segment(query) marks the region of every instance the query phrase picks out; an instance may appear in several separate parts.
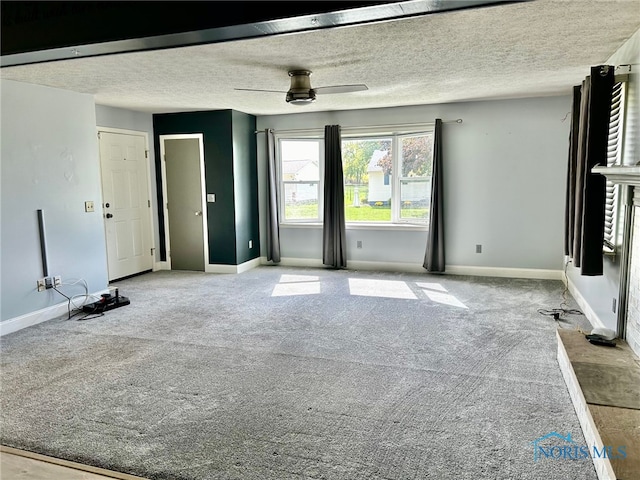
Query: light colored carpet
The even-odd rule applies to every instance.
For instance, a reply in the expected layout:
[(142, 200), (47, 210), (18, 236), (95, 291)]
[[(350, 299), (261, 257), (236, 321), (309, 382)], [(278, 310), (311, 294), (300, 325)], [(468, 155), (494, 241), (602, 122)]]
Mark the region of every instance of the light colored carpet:
[[(579, 445), (585, 441), (556, 361), (555, 321), (536, 313), (538, 308), (555, 308), (562, 302), (562, 282), (326, 270), (263, 266), (239, 275), (219, 275), (189, 272), (157, 272), (119, 282), (120, 293), (129, 297), (132, 304), (91, 320), (57, 319), (2, 337), (2, 444), (119, 471), (159, 479), (335, 479), (339, 480), (470, 479), (596, 479), (591, 460), (533, 460), (533, 440), (550, 432), (570, 433)], [(588, 327), (584, 317), (575, 316), (561, 323), (563, 328)]]

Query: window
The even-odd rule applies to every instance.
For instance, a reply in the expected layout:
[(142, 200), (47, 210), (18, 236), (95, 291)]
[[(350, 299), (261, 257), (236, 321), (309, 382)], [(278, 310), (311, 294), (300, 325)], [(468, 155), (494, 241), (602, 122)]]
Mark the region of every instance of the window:
[(347, 222), (388, 223), (425, 223), (428, 219), (431, 185), (432, 155), (433, 135), (431, 131), (425, 133), (376, 137), (343, 137), (342, 146), (343, 168), (345, 183), (345, 217)]
[[(625, 107), (625, 82), (620, 82), (615, 84), (612, 95), (612, 104), (609, 127), (607, 158), (607, 166), (622, 165), (622, 149)], [(605, 223), (604, 230), (604, 246), (606, 251), (615, 251), (617, 240), (618, 231), (617, 231), (619, 203), (619, 185), (613, 183), (607, 179), (606, 188)]]
[(389, 222), (392, 218), (391, 211), (393, 164), (392, 160), (393, 153), (391, 137), (371, 138), (351, 138), (346, 140), (343, 135), (342, 148), (342, 154), (345, 196), (344, 201), (346, 222), (357, 222), (361, 221), (378, 222)]
[(279, 143), (281, 190), (281, 218), (286, 222), (316, 222), (320, 221), (320, 202), (321, 196), (320, 177), (321, 139), (280, 139)]
[[(416, 133), (377, 133), (371, 129), (342, 132), (342, 157), (343, 161), (345, 217), (347, 223), (406, 224), (424, 224), (428, 221), (430, 203), (433, 142), (433, 131), (429, 128)], [(307, 137), (278, 138), (281, 220), (285, 223), (322, 223), (323, 173), (323, 138), (316, 138), (314, 132)]]
[(428, 218), (431, 192), (432, 155), (433, 137), (432, 133), (419, 135), (403, 136), (398, 139), (400, 145), (399, 152), (400, 156), (399, 161), (401, 175), (398, 195), (399, 199), (399, 221), (426, 222)]

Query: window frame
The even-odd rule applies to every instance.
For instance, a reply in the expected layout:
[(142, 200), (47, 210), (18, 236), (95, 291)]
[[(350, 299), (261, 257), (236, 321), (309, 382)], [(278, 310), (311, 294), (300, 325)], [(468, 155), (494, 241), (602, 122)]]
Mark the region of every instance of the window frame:
[(425, 135), (429, 135), (431, 139), (431, 167), (433, 173), (433, 161), (435, 128), (425, 132), (415, 133), (415, 132), (396, 135), (397, 148), (396, 149), (398, 158), (396, 166), (398, 171), (398, 175), (396, 175), (398, 183), (397, 186), (397, 200), (395, 201), (397, 214), (397, 219), (396, 223), (404, 224), (403, 223), (424, 225), (428, 223), (429, 219), (428, 218), (420, 220), (402, 217), (402, 181), (407, 179), (409, 183), (414, 178), (424, 178), (422, 177), (407, 177), (399, 175), (402, 171), (401, 145), (401, 140), (405, 138), (412, 138)]
[[(276, 167), (279, 199), (280, 227), (317, 227), (323, 224), (324, 216), (324, 134), (322, 129), (310, 129), (306, 130), (275, 132), (276, 154)], [(313, 141), (318, 142), (319, 148), (318, 213), (318, 217), (313, 219), (287, 219), (285, 213), (286, 206), (285, 197), (285, 185), (296, 183), (310, 183), (305, 181), (297, 182), (284, 180), (281, 142), (288, 141)], [(362, 139), (391, 138), (392, 146), (392, 162), (391, 189), (392, 206), (391, 221), (346, 221), (346, 229), (369, 229), (424, 230), (428, 229), (428, 219), (421, 220), (409, 218), (402, 219), (400, 205), (401, 188), (399, 175), (392, 174), (401, 167), (400, 163), (399, 138), (427, 135), (431, 135), (432, 149), (431, 161), (433, 165), (433, 147), (435, 128), (435, 124), (430, 123), (408, 125), (404, 128), (389, 126), (343, 128), (341, 132), (341, 141)]]
[[(300, 135), (274, 135), (276, 146), (276, 157), (277, 155), (276, 169), (278, 185), (279, 212), (280, 224), (283, 225), (318, 224), (323, 222), (323, 218), (324, 190), (323, 186), (324, 182), (324, 143), (322, 138), (316, 135), (302, 134)], [(282, 150), (281, 146), (283, 141), (306, 141), (318, 143), (318, 147), (319, 157), (318, 161), (319, 177), (317, 182), (318, 194), (318, 216), (315, 218), (286, 219), (286, 204), (285, 185), (290, 184), (308, 184), (312, 182), (308, 181), (294, 181), (284, 180), (283, 163), (281, 154)]]
[(377, 131), (370, 128), (366, 129), (364, 133), (359, 133), (358, 129), (349, 130), (342, 135), (341, 141), (350, 140), (360, 140), (386, 138), (391, 138), (392, 162), (392, 171), (390, 180), (391, 192), (391, 220), (387, 221), (346, 221), (346, 227), (349, 228), (365, 226), (380, 227), (384, 226), (388, 228), (399, 227), (426, 228), (428, 225), (428, 219), (421, 220), (409, 218), (402, 218), (400, 205), (401, 197), (401, 162), (400, 139), (420, 136), (425, 135), (430, 135), (432, 144), (431, 152), (432, 152), (431, 161), (433, 165), (433, 148), (435, 125), (425, 125), (420, 128), (403, 131), (390, 131), (387, 129), (381, 129)]
[[(391, 140), (391, 149), (393, 154), (392, 158), (392, 173), (390, 176), (389, 183), (392, 191), (391, 196), (393, 201), (393, 196), (395, 176), (393, 174), (395, 163), (395, 140), (393, 134), (386, 132), (380, 133), (370, 133), (362, 135), (352, 134), (342, 134), (341, 138), (341, 142), (363, 140), (382, 140), (388, 138)], [(346, 210), (345, 213), (345, 223), (346, 227), (354, 226), (369, 225), (381, 226), (382, 225), (387, 226), (393, 224), (393, 202), (392, 200), (391, 217), (391, 221), (350, 221), (346, 220)]]

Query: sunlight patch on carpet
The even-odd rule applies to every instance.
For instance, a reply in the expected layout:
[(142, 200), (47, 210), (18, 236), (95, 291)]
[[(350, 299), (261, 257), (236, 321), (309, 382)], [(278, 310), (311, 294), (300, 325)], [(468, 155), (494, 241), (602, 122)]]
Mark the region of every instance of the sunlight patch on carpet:
[(319, 276), (307, 275), (298, 275), (284, 274), (280, 276), (279, 283), (287, 283), (308, 282), (319, 282)]
[(417, 299), (417, 297), (404, 281), (368, 279), (349, 279), (349, 287), (351, 295), (390, 298), (411, 299)]
[(466, 309), (469, 308), (465, 305), (453, 295), (448, 293), (447, 289), (440, 284), (436, 283), (429, 283), (417, 282), (416, 285), (422, 288), (423, 291), (431, 301), (438, 303), (461, 308)]
[(295, 275), (283, 274), (280, 278), (280, 283), (276, 284), (272, 293), (272, 297), (281, 296), (308, 295), (320, 294), (320, 284), (318, 276), (302, 275)]

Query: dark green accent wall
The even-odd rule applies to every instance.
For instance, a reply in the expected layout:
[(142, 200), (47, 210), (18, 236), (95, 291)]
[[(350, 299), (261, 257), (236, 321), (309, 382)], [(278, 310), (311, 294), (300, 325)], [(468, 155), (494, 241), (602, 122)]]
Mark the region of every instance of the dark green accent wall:
[[(248, 255), (245, 248), (240, 256), (238, 232), (242, 233), (242, 238), (254, 234), (251, 225), (258, 225), (256, 148), (255, 129), (255, 116), (229, 110), (159, 114), (153, 115), (154, 139), (158, 192), (158, 204), (163, 206), (160, 149), (160, 135), (203, 133), (206, 192), (216, 194), (216, 203), (207, 203), (207, 213), (209, 248), (209, 264), (236, 265), (258, 256), (259, 248), (251, 249), (256, 251), (255, 257)], [(166, 252), (163, 209), (159, 208), (159, 215), (161, 260), (166, 260)], [(246, 201), (252, 196), (256, 198), (256, 202)], [(241, 223), (236, 222), (238, 217), (242, 219)], [(249, 192), (252, 187), (256, 192)], [(250, 129), (252, 135), (247, 135)], [(236, 163), (241, 167), (236, 169)], [(243, 245), (248, 246), (248, 240)]]
[[(232, 110), (232, 129), (233, 157), (236, 227), (236, 256), (238, 265), (258, 257), (260, 252), (259, 235), (257, 158), (256, 147), (256, 120), (254, 116)], [(253, 243), (252, 249), (248, 247), (250, 239)]]

